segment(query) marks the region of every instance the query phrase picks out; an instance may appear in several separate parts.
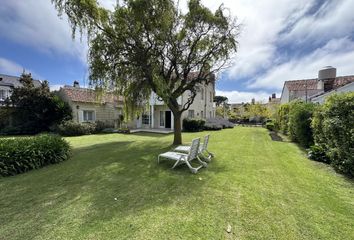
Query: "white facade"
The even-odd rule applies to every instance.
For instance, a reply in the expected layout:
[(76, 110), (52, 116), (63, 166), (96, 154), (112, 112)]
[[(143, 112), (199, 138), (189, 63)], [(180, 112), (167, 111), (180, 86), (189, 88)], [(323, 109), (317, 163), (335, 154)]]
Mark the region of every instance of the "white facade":
[(323, 104), (328, 96), (329, 96), (335, 93), (340, 93), (353, 92), (354, 90), (354, 82), (353, 82), (339, 88), (329, 92), (327, 92), (321, 95), (314, 97), (311, 98), (311, 102)]
[[(148, 109), (135, 120), (130, 125), (135, 128), (150, 129), (174, 129), (174, 117), (172, 112), (158, 96), (153, 92), (150, 97)], [(206, 119), (215, 117), (215, 111), (216, 107), (213, 101), (215, 93), (215, 88), (213, 83), (206, 85), (204, 84), (200, 86), (200, 89), (195, 97), (193, 102), (188, 110), (184, 111), (182, 114), (181, 120), (188, 117), (199, 118)], [(187, 102), (190, 92), (186, 91), (182, 96), (177, 99), (180, 106)]]

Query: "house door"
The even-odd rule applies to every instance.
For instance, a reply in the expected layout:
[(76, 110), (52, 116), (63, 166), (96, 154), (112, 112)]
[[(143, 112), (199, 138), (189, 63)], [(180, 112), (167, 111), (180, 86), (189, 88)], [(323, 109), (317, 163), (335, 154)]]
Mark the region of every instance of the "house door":
[(165, 114), (165, 128), (171, 128), (171, 111), (166, 111)]

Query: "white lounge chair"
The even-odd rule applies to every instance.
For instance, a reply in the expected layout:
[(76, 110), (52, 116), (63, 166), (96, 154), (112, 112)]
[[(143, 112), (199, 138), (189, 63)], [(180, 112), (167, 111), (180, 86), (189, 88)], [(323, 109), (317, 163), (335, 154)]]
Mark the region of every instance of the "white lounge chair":
[[(209, 153), (208, 148), (207, 150), (210, 135), (209, 134), (204, 137), (204, 143), (199, 146), (199, 150), (198, 154), (202, 156), (206, 161), (210, 162), (212, 157), (214, 157), (214, 156), (210, 151)], [(181, 152), (185, 153), (189, 152), (190, 148), (190, 146), (179, 146), (173, 150), (177, 152)], [(204, 155), (204, 153), (207, 153), (207, 156)]]
[[(160, 158), (163, 158), (175, 161), (175, 163), (172, 168), (172, 169), (181, 164), (185, 163), (191, 171), (193, 173), (197, 173), (198, 170), (203, 167), (207, 167), (207, 165), (205, 162), (201, 161), (198, 155), (198, 151), (200, 143), (200, 138), (198, 138), (193, 140), (188, 153), (184, 153), (174, 152), (171, 151), (163, 153), (158, 156), (158, 163), (160, 162)], [(201, 162), (201, 165), (196, 168), (192, 167), (190, 163), (193, 159), (197, 159), (200, 164)]]

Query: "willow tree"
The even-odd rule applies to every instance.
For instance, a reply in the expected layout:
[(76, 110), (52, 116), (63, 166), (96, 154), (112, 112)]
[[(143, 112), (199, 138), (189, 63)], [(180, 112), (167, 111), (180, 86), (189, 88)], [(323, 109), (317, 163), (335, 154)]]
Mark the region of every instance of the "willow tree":
[[(207, 84), (214, 80), (215, 74), (229, 64), (231, 58), (237, 49), (238, 26), (236, 21), (222, 5), (214, 12), (201, 4), (200, 0), (189, 0), (187, 11), (180, 11), (178, 1), (170, 0), (130, 0), (118, 1), (113, 11), (105, 9), (95, 0), (51, 0), (60, 14), (67, 14), (74, 36), (76, 30), (88, 35), (89, 44), (89, 55), (90, 79), (95, 86), (114, 88), (118, 93), (123, 95), (130, 104), (146, 102), (152, 92), (162, 99), (172, 112), (174, 117), (174, 144), (181, 144), (181, 114), (191, 106), (201, 84)], [(186, 91), (190, 91), (189, 98), (181, 106), (178, 102), (178, 98)]]

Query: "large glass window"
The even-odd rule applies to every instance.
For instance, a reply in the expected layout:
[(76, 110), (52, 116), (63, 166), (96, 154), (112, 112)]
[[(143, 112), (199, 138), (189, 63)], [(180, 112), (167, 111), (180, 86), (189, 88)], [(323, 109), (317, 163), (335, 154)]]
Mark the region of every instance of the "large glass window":
[(165, 112), (164, 111), (160, 111), (160, 126), (165, 126)]
[(142, 124), (147, 125), (151, 124), (150, 123), (150, 115), (144, 114), (142, 116)]
[(194, 110), (188, 110), (188, 118), (194, 118)]
[(9, 91), (4, 90), (0, 90), (0, 100), (5, 100), (8, 96), (7, 92)]
[(91, 122), (95, 121), (95, 112), (91, 110), (84, 110), (83, 113), (83, 118), (84, 122)]

